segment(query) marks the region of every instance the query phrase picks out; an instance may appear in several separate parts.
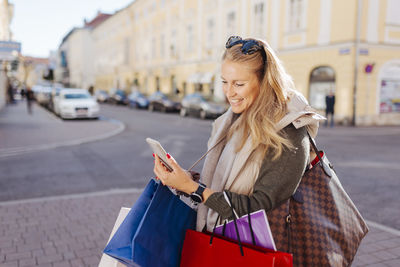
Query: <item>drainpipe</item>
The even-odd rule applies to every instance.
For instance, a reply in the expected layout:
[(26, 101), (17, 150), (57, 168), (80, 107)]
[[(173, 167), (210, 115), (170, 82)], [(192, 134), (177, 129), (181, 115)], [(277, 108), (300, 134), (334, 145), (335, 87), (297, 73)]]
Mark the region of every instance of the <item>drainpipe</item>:
[(362, 4), (362, 0), (358, 0), (357, 3), (357, 10), (356, 25), (356, 29), (355, 50), (355, 60), (354, 73), (353, 94), (353, 106), (352, 121), (352, 125), (355, 126), (356, 124), (356, 108), (357, 96), (358, 76), (359, 58), (359, 54), (360, 34), (361, 16)]

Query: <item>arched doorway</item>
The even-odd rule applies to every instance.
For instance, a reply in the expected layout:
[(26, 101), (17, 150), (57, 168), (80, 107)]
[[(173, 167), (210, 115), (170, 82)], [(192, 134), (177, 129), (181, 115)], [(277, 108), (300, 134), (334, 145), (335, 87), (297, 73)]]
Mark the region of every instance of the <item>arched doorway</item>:
[(396, 60), (397, 61), (391, 61), (383, 65), (379, 75), (379, 88), (378, 86), (379, 94), (379, 113), (400, 113), (400, 61)]
[(335, 72), (331, 67), (327, 66), (321, 66), (314, 68), (310, 74), (309, 87), (309, 104), (314, 108), (321, 112), (324, 112), (326, 106), (325, 101), (325, 97), (331, 92), (335, 95)]

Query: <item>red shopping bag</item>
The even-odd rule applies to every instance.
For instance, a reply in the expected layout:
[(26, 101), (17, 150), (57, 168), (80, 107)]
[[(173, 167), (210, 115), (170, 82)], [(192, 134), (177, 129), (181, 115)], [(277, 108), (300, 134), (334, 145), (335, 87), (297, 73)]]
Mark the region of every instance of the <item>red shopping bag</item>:
[(181, 267), (204, 267), (223, 266), (236, 267), (251, 266), (280, 267), (284, 267), (293, 266), (292, 260), (292, 255), (287, 253), (271, 250), (253, 245), (245, 244), (239, 242), (219, 235), (208, 233), (199, 232), (192, 230), (187, 230), (181, 255)]

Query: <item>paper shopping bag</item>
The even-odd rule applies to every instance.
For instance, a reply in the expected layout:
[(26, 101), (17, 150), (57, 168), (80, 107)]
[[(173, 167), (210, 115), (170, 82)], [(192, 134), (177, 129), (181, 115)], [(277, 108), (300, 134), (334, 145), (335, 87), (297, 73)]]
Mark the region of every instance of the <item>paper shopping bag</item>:
[[(275, 251), (276, 249), (274, 241), (269, 225), (265, 210), (259, 210), (252, 213), (243, 216), (236, 220), (239, 233), (242, 242), (245, 243), (252, 244), (252, 234), (250, 228), (250, 219), (252, 227), (254, 240), (256, 245), (261, 247), (270, 249)], [(234, 222), (233, 220), (222, 225), (216, 226), (215, 233), (225, 236), (232, 239), (236, 239), (236, 234)]]
[(201, 267), (205, 266), (210, 267), (218, 267), (222, 266), (237, 267), (251, 266), (280, 267), (285, 267), (292, 266), (292, 255), (290, 254), (271, 250), (247, 244), (242, 244), (242, 254), (237, 241), (232, 239), (216, 235), (215, 234), (211, 240), (211, 233), (206, 233), (189, 230), (187, 230), (181, 257), (181, 267)]
[(151, 180), (144, 191), (104, 250), (105, 253), (117, 259), (126, 265), (131, 266), (137, 264), (144, 267), (149, 266), (178, 266), (180, 261), (180, 255), (186, 230), (195, 228), (196, 212), (188, 206), (175, 195), (165, 186)]
[[(125, 265), (121, 263), (117, 260), (103, 253), (103, 254), (99, 263), (98, 267), (124, 267)], [(109, 242), (123, 221), (126, 217), (130, 210), (130, 208), (122, 207), (119, 213), (108, 241)]]

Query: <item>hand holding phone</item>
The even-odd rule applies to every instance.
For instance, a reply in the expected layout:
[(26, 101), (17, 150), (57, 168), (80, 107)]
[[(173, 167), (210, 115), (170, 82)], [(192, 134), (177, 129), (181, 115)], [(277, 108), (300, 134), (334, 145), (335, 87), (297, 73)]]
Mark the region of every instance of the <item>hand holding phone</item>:
[(171, 166), (167, 163), (167, 159), (166, 152), (159, 142), (155, 140), (150, 138), (146, 138), (146, 141), (150, 146), (154, 154), (157, 154), (163, 164), (167, 169), (168, 171), (172, 172), (173, 170)]

